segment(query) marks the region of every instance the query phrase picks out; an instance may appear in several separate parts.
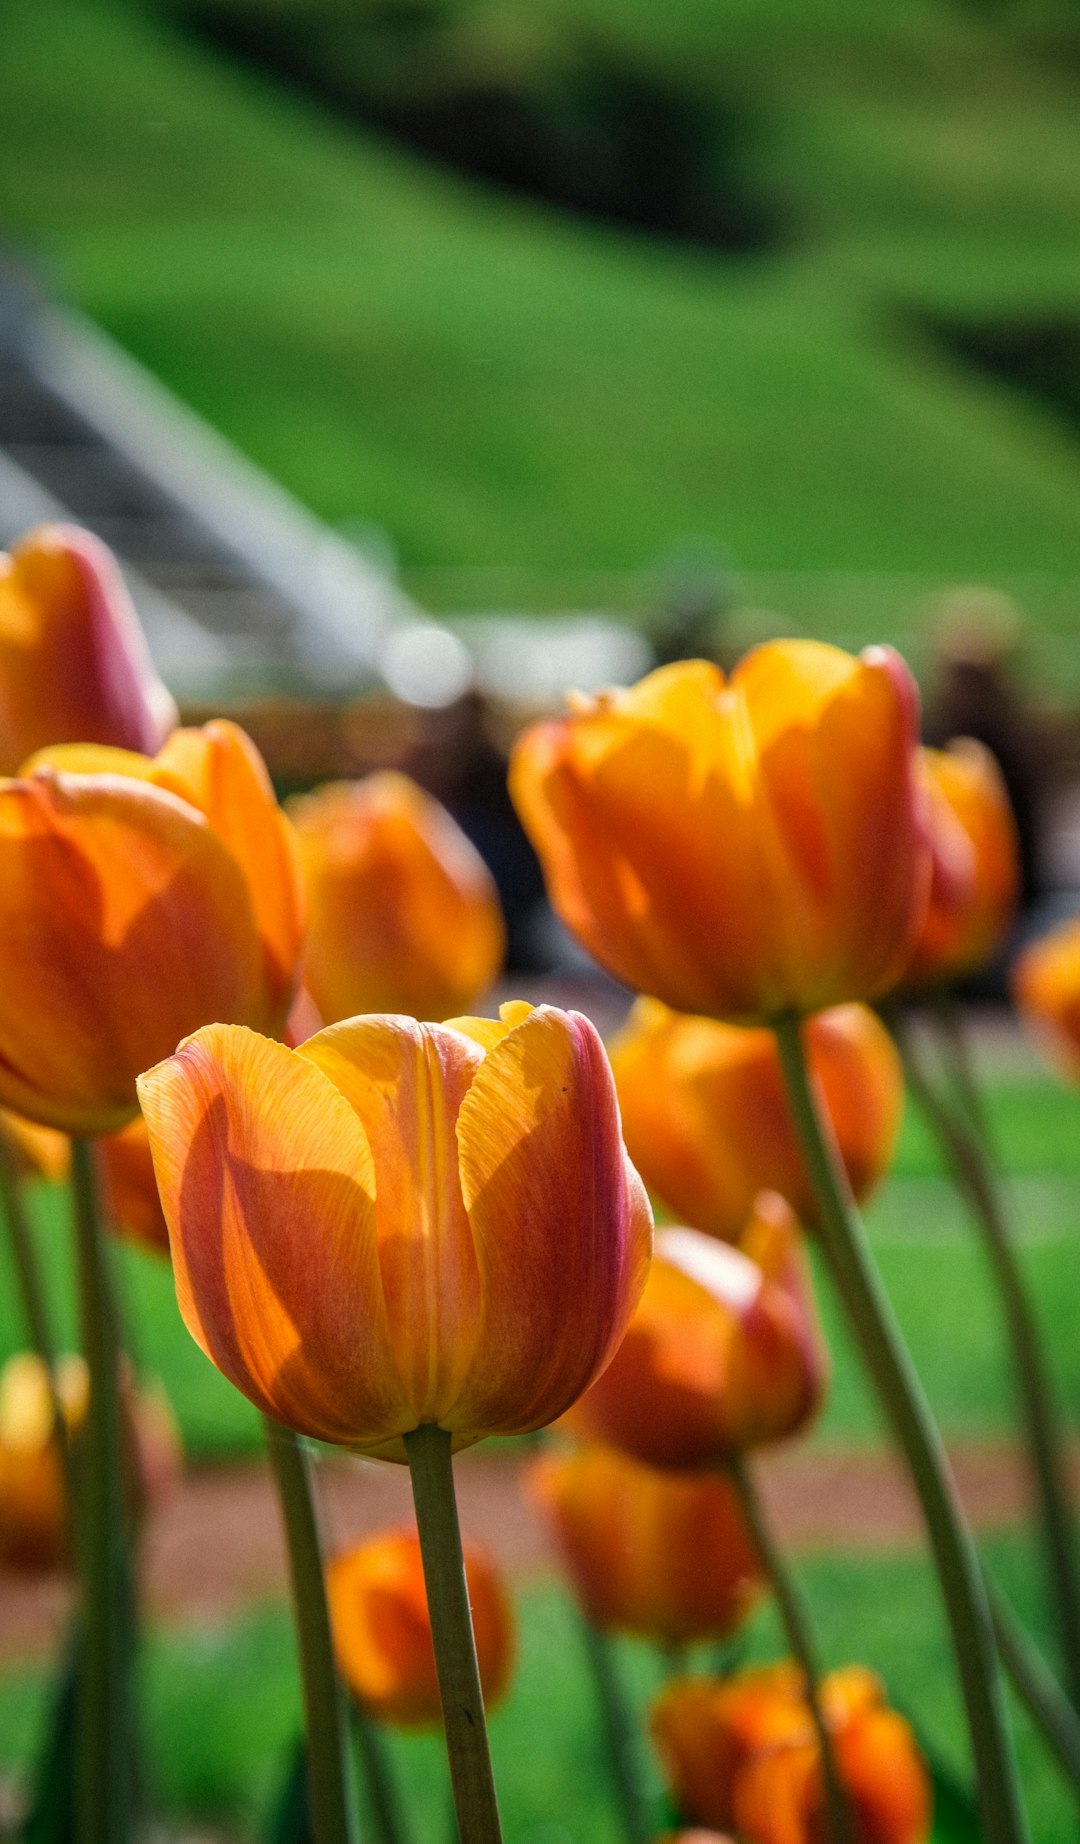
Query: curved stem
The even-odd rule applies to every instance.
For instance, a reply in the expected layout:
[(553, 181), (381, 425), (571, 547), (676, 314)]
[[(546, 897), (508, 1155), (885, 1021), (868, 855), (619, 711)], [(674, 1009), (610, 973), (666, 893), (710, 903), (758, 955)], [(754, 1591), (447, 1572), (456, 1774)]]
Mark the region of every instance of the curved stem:
[(627, 1844), (647, 1844), (653, 1833), (649, 1822), (634, 1728), (608, 1636), (583, 1615), (580, 1623), (595, 1691), (612, 1782)]
[(1080, 1710), (1080, 1589), (1076, 1561), (1076, 1531), (1067, 1478), (1061, 1430), (1038, 1327), (994, 1176), (983, 1143), (969, 1121), (934, 1091), (901, 1019), (893, 1017), (891, 1022), (910, 1087), (935, 1136), (967, 1205), (988, 1257), (1001, 1300), (1035, 1483), (1051, 1599), (1059, 1629), (1067, 1683), (1074, 1706)]
[(442, 1706), (445, 1737), (461, 1844), (503, 1844), (466, 1583), (453, 1479), (450, 1434), (430, 1423), (405, 1435)]
[(76, 1468), (79, 1499), (76, 1540), (83, 1599), (84, 1637), (79, 1687), (76, 1771), (76, 1811), (78, 1844), (122, 1844), (131, 1833), (133, 1778), (131, 1672), (134, 1637), (129, 1555), (123, 1504), (118, 1325), (106, 1250), (100, 1228), (92, 1146), (78, 1139), (72, 1144), (75, 1244), (82, 1345), (89, 1372), (89, 1399)]
[(972, 1132), (984, 1149), (988, 1144), (988, 1122), (973, 1063), (969, 1041), (955, 996), (946, 988), (939, 988), (929, 996), (928, 1003), (944, 1053), (953, 1088)]
[(988, 1588), (997, 1643), (1016, 1692), (1075, 1788), (1080, 1789), (1080, 1719), (1060, 1688), (1026, 1629), (1000, 1593), (989, 1583)]
[(763, 1565), (771, 1581), (789, 1646), (805, 1678), (807, 1700), (821, 1757), (829, 1838), (836, 1844), (853, 1844), (854, 1834), (848, 1801), (840, 1776), (831, 1737), (821, 1704), (820, 1689), (822, 1675), (817, 1650), (802, 1593), (774, 1537), (744, 1455), (733, 1455), (726, 1466), (738, 1495), (743, 1515)]
[(333, 1654), (320, 1544), (312, 1497), (309, 1461), (297, 1434), (264, 1416), (264, 1428), (286, 1534), (294, 1610), (300, 1655), (305, 1714), (309, 1808), (314, 1844), (354, 1844), (349, 1796), (344, 1707)]
[(773, 1021), (791, 1106), (817, 1198), (821, 1246), (885, 1410), (906, 1457), (920, 1499), (945, 1602), (972, 1742), (985, 1844), (1021, 1844), (1028, 1836), (988, 1603), (980, 1566), (959, 1502), (936, 1424), (869, 1250), (864, 1231), (828, 1130), (823, 1125), (806, 1066), (798, 1018), (789, 1014)]

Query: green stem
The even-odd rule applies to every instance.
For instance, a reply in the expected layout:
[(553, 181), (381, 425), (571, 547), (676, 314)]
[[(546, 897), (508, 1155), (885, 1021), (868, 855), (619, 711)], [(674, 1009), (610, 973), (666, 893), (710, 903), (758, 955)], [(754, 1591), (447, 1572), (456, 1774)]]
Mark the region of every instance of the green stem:
[(404, 1437), (409, 1464), (442, 1706), (445, 1737), (461, 1844), (503, 1844), (469, 1604), (453, 1480), (450, 1433), (426, 1423)]
[(133, 1623), (130, 1566), (123, 1500), (118, 1326), (106, 1251), (100, 1227), (92, 1146), (78, 1139), (72, 1143), (75, 1244), (82, 1345), (89, 1372), (89, 1404), (80, 1440), (76, 1472), (79, 1501), (76, 1540), (83, 1599), (84, 1639), (79, 1689), (76, 1770), (77, 1838), (80, 1844), (123, 1844), (131, 1835), (133, 1774), (131, 1671), (133, 1660)]
[(850, 1810), (820, 1698), (821, 1669), (805, 1603), (795, 1577), (774, 1537), (744, 1455), (733, 1455), (726, 1464), (740, 1501), (743, 1515), (763, 1565), (771, 1581), (789, 1645), (805, 1679), (807, 1700), (821, 1756), (829, 1836), (835, 1844), (853, 1844), (854, 1835)]
[(945, 1601), (972, 1742), (985, 1844), (1021, 1844), (1028, 1835), (984, 1581), (936, 1425), (874, 1262), (829, 1130), (824, 1128), (808, 1073), (797, 1016), (784, 1014), (773, 1023), (792, 1110), (817, 1199), (821, 1247), (884, 1408), (907, 1459), (921, 1503)]
[(1080, 1720), (1024, 1626), (1001, 1595), (989, 1585), (991, 1609), (998, 1646), (1016, 1692), (1075, 1788), (1080, 1789)]
[(399, 1796), (385, 1742), (385, 1738), (378, 1724), (360, 1701), (354, 1700), (352, 1708), (355, 1728), (375, 1834), (381, 1844), (405, 1844), (406, 1831), (401, 1813)]
[(310, 1819), (314, 1844), (353, 1844), (354, 1831), (349, 1796), (344, 1702), (334, 1662), (320, 1542), (312, 1496), (309, 1461), (301, 1441), (293, 1431), (264, 1416), (264, 1428), (286, 1536), (304, 1698)]
[(608, 1636), (583, 1615), (581, 1627), (598, 1706), (603, 1737), (614, 1792), (627, 1844), (647, 1844), (654, 1833), (648, 1819), (646, 1798), (643, 1786), (637, 1737), (617, 1668), (612, 1645)]
[(972, 1059), (969, 1040), (955, 996), (946, 988), (939, 988), (929, 996), (929, 1006), (944, 1053), (952, 1084), (971, 1131), (984, 1148), (988, 1145), (988, 1122)]
[(1080, 1710), (1080, 1581), (1077, 1577), (1075, 1524), (1067, 1480), (1062, 1433), (1039, 1331), (999, 1192), (983, 1143), (964, 1115), (948, 1105), (931, 1084), (900, 1018), (890, 1019), (900, 1049), (909, 1086), (932, 1129), (971, 1214), (989, 1260), (1001, 1301), (1037, 1496), (1050, 1596), (1059, 1630), (1067, 1683), (1074, 1707)]

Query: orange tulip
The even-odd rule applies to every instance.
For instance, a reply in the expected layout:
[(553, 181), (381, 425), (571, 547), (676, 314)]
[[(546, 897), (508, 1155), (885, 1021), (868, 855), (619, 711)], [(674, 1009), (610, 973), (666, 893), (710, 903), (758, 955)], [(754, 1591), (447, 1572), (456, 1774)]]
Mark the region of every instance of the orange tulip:
[(53, 1129), (41, 1126), (7, 1110), (0, 1109), (0, 1132), (15, 1176), (40, 1178), (51, 1184), (66, 1181), (70, 1167), (70, 1143), (67, 1136)]
[(926, 899), (929, 862), (914, 771), (918, 695), (905, 665), (891, 650), (874, 647), (857, 659), (817, 642), (766, 644), (747, 655), (728, 682), (716, 667), (700, 660), (661, 668), (630, 691), (577, 701), (568, 720), (533, 726), (517, 743), (511, 766), (511, 794), (542, 861), (552, 901), (564, 922), (618, 979), (685, 1012), (755, 1022), (871, 996), (890, 987), (906, 963)]
[[(679, 1219), (726, 1240), (738, 1239), (760, 1190), (771, 1187), (784, 1195), (802, 1222), (812, 1223), (817, 1215), (814, 1192), (792, 1121), (773, 1033), (675, 1013), (656, 1000), (641, 999), (610, 1049), (628, 1151), (647, 1185)], [(819, 1013), (808, 1022), (805, 1037), (812, 1066), (855, 1196), (867, 1197), (889, 1166), (899, 1132), (904, 1098), (903, 1073), (892, 1038), (874, 1014), (861, 1005), (847, 1005)]]
[(301, 1433), (404, 1460), (403, 1436), (423, 1423), (448, 1429), (459, 1449), (491, 1433), (519, 1433), (552, 1421), (584, 1390), (618, 1343), (643, 1282), (652, 1237), (649, 1203), (624, 1151), (610, 1067), (593, 1026), (577, 1014), (511, 1004), (501, 1020), (461, 1019), (444, 1026), (384, 1015), (328, 1027), (294, 1050), (233, 1026), (204, 1028), (138, 1083), (171, 1242), (181, 1314), (207, 1355), (260, 1409)]
[(30, 533), (10, 554), (0, 554), (0, 774), (12, 774), (32, 752), (55, 743), (96, 742), (151, 754), (159, 748), (177, 720), (176, 706), (155, 672), (133, 608), (111, 553), (90, 533), (71, 526), (47, 524)]
[(503, 963), (505, 936), (495, 883), (478, 853), (444, 807), (404, 775), (385, 771), (358, 782), (330, 784), (289, 804), (296, 827), (308, 899), (309, 923), (304, 977), (319, 1011), (328, 1023), (366, 1012), (398, 1012), (433, 1021), (467, 1010), (491, 986)]
[(135, 1076), (210, 1019), (249, 1023), (274, 1031), (283, 1023), (293, 995), (302, 941), (299, 883), (288, 825), (277, 806), (260, 757), (241, 730), (217, 721), (198, 731), (177, 731), (155, 759), (87, 745), (58, 748), (32, 759), (20, 779), (0, 782), (0, 933), (6, 945), (6, 977), (0, 988), (0, 1103), (40, 1123), (82, 1136), (115, 1131), (136, 1113)]
[(169, 1238), (155, 1177), (148, 1132), (142, 1117), (137, 1117), (125, 1129), (100, 1140), (102, 1196), (104, 1219), (108, 1228), (124, 1240), (130, 1241), (151, 1252), (168, 1258)]
[[(343, 1680), (366, 1709), (377, 1719), (409, 1729), (441, 1722), (441, 1706), (419, 1541), (414, 1531), (402, 1530), (381, 1534), (334, 1558), (327, 1567), (327, 1591), (335, 1650)], [(485, 1704), (490, 1710), (505, 1694), (512, 1670), (515, 1646), (514, 1621), (510, 1599), (495, 1567), (483, 1548), (465, 1543), (464, 1556), (475, 1643)]]
[(1014, 962), (1011, 981), (1014, 1000), (1045, 1043), (1051, 1056), (1073, 1080), (1080, 1080), (1080, 916), (1063, 923), (1027, 947)]
[[(789, 1663), (739, 1673), (727, 1679), (686, 1678), (668, 1686), (652, 1708), (652, 1731), (668, 1777), (674, 1804), (687, 1822), (724, 1827), (759, 1844), (816, 1844), (825, 1834), (824, 1788), (816, 1740), (799, 1667)], [(885, 1705), (880, 1680), (859, 1666), (828, 1674), (821, 1684), (821, 1701), (851, 1810), (858, 1844), (925, 1844), (932, 1823), (930, 1782), (909, 1725)]]
[(684, 1470), (714, 1465), (730, 1455), (789, 1437), (806, 1426), (821, 1404), (828, 1364), (813, 1308), (809, 1275), (798, 1227), (787, 1205), (776, 1193), (762, 1193), (739, 1248), (686, 1228), (659, 1231), (655, 1256), (639, 1306), (611, 1364), (566, 1417), (566, 1425), (578, 1436), (609, 1442), (649, 1465)]
[(723, 1476), (707, 1474), (678, 1475), (641, 1464), (610, 1448), (590, 1444), (571, 1451), (543, 1454), (531, 1464), (527, 1477), (529, 1489), (545, 1513), (576, 1592), (592, 1624), (604, 1630), (613, 1629), (672, 1644), (728, 1637), (743, 1623), (765, 1585), (761, 1567), (732, 1485)]
[[(55, 1568), (68, 1560), (70, 1546), (69, 1513), (64, 1469), (53, 1438), (52, 1405), (45, 1366), (35, 1354), (19, 1353), (0, 1369), (0, 1564), (26, 1570)], [(166, 1399), (154, 1390), (136, 1393), (127, 1375), (120, 1386), (126, 1437), (129, 1505), (133, 1515), (140, 1516), (163, 1497), (176, 1478), (180, 1465), (179, 1438)], [(67, 1431), (77, 1459), (78, 1443), (88, 1404), (88, 1374), (81, 1356), (66, 1356), (57, 1361), (56, 1386)]]
[(960, 738), (941, 751), (924, 748), (919, 751), (919, 775), (926, 794), (932, 852), (930, 898), (911, 958), (899, 984), (910, 990), (951, 982), (979, 970), (1000, 946), (1014, 917), (1020, 884), (1019, 847), (1016, 826), (1001, 772), (992, 753), (974, 739)]

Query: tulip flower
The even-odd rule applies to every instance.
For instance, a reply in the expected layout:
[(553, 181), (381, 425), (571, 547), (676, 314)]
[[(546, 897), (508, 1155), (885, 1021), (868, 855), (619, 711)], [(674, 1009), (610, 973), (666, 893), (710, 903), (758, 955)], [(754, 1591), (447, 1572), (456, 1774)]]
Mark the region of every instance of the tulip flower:
[[(815, 1844), (824, 1834), (824, 1793), (820, 1763), (801, 1672), (791, 1663), (740, 1672), (727, 1679), (686, 1678), (668, 1686), (653, 1706), (651, 1730), (668, 1777), (673, 1803), (687, 1823), (726, 1828), (759, 1844)], [(849, 1667), (826, 1676), (821, 1687), (822, 1702), (859, 1844), (925, 1844), (931, 1825), (930, 1781), (909, 1725), (885, 1705), (880, 1680), (862, 1667)]]
[(576, 1449), (542, 1454), (528, 1467), (528, 1489), (545, 1514), (576, 1593), (591, 1623), (600, 1629), (630, 1633), (671, 1645), (728, 1637), (741, 1626), (766, 1584), (732, 1484), (722, 1475), (669, 1473), (641, 1464), (611, 1448), (591, 1444)]
[(295, 988), (302, 938), (300, 891), (290, 834), (254, 745), (234, 725), (217, 721), (200, 730), (176, 731), (155, 759), (87, 745), (58, 748), (32, 758), (20, 778), (0, 782), (0, 931), (6, 946), (6, 977), (0, 990), (0, 1105), (79, 1137), (116, 1131), (136, 1114), (135, 1077), (201, 1024), (215, 1019), (280, 1029)]
[(122, 1239), (134, 1243), (150, 1252), (167, 1258), (169, 1253), (168, 1233), (157, 1187), (147, 1130), (142, 1117), (137, 1117), (127, 1127), (100, 1142), (103, 1205), (106, 1225)]
[[(398, 1530), (379, 1535), (335, 1557), (327, 1567), (327, 1592), (336, 1654), (343, 1679), (365, 1709), (377, 1719), (408, 1729), (440, 1723), (441, 1707), (419, 1540), (414, 1531)], [(479, 1545), (464, 1545), (466, 1577), (485, 1705), (490, 1709), (504, 1696), (511, 1675), (515, 1645), (513, 1612), (509, 1596), (491, 1559)]]
[(367, 1012), (396, 1012), (436, 1021), (468, 1010), (496, 979), (505, 953), (505, 934), (495, 884), (481, 857), (444, 807), (404, 775), (385, 771), (357, 782), (330, 784), (289, 804), (298, 838), (309, 912), (304, 981), (327, 1024)]
[(1053, 1058), (1073, 1080), (1080, 1080), (1080, 916), (1061, 924), (1026, 948), (1014, 963), (1011, 979), (1014, 1000)]
[(154, 669), (134, 610), (111, 553), (90, 533), (71, 526), (49, 524), (30, 533), (10, 554), (0, 554), (0, 773), (10, 775), (33, 752), (56, 743), (97, 742), (153, 755), (177, 721), (176, 706)]
[[(43, 1360), (29, 1352), (11, 1357), (0, 1372), (0, 1565), (27, 1570), (55, 1568), (67, 1562), (70, 1548), (69, 1511), (64, 1466), (53, 1435), (53, 1398)], [(128, 1376), (121, 1383), (121, 1405), (126, 1428), (129, 1508), (136, 1518), (162, 1499), (176, 1478), (180, 1465), (179, 1439), (169, 1406), (160, 1392), (135, 1392)], [(66, 1354), (55, 1368), (56, 1393), (77, 1464), (79, 1442), (88, 1407), (89, 1379), (83, 1359)]]
[(787, 1205), (776, 1193), (760, 1195), (739, 1248), (685, 1227), (658, 1231), (655, 1255), (640, 1303), (612, 1363), (567, 1416), (565, 1425), (577, 1436), (609, 1442), (649, 1465), (685, 1471), (717, 1464), (735, 1454), (794, 1435), (808, 1424), (822, 1401), (828, 1364), (813, 1308), (808, 1269), (798, 1227)]
[(726, 678), (715, 666), (699, 660), (661, 668), (629, 691), (576, 700), (567, 720), (534, 725), (518, 742), (511, 763), (511, 794), (539, 855), (555, 909), (592, 954), (625, 984), (685, 1012), (751, 1022), (873, 996), (890, 988), (906, 963), (926, 899), (929, 862), (914, 771), (918, 695), (905, 665), (890, 649), (872, 648), (857, 659), (819, 643), (784, 641), (758, 647)]
[(459, 1449), (491, 1433), (525, 1432), (555, 1419), (586, 1388), (617, 1346), (643, 1283), (650, 1251), (651, 1219), (645, 1192), (624, 1151), (610, 1067), (593, 1026), (577, 1014), (516, 1004), (503, 1008), (501, 1021), (465, 1018), (443, 1026), (392, 1016), (365, 1017), (328, 1027), (294, 1050), (237, 1027), (213, 1025), (198, 1032), (138, 1083), (171, 1243), (180, 1308), (190, 1331), (219, 1369), (264, 1412), (295, 1431), (402, 1461), (405, 1435), (424, 1425), (446, 1429)]
[[(737, 1240), (763, 1187), (780, 1191), (803, 1223), (814, 1223), (817, 1203), (790, 1111), (774, 1037), (769, 1029), (741, 1027), (673, 1012), (656, 1000), (640, 999), (610, 1050), (628, 1151), (649, 1188), (682, 1221), (726, 1240)], [(905, 1088), (900, 1060), (888, 1032), (873, 1013), (861, 1005), (847, 1005), (819, 1013), (808, 1022), (806, 1036), (811, 1063), (853, 1191), (861, 1199), (870, 1194), (889, 1166), (900, 1128)]]
[(0, 1136), (10, 1157), (12, 1172), (16, 1178), (38, 1178), (50, 1183), (61, 1183), (67, 1178), (70, 1166), (70, 1144), (67, 1136), (54, 1129), (44, 1127), (6, 1110), (0, 1108)]
[(1015, 821), (1001, 772), (992, 753), (972, 738), (955, 739), (944, 751), (921, 748), (918, 759), (919, 775), (926, 796), (932, 854), (930, 898), (901, 986), (910, 991), (949, 983), (981, 969), (1000, 946), (1013, 920), (1020, 886), (1019, 847)]

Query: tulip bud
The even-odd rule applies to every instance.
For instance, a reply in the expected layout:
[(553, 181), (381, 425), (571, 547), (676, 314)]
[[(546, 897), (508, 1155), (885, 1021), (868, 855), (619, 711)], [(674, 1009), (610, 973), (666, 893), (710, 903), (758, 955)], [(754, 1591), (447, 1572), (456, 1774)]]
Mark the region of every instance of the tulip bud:
[(1001, 945), (1014, 917), (1020, 883), (1019, 846), (1015, 821), (998, 764), (989, 750), (971, 738), (955, 739), (944, 752), (923, 748), (918, 755), (919, 776), (926, 798), (932, 860), (930, 898), (901, 987), (908, 991), (949, 983), (981, 969)]
[[(762, 1188), (779, 1191), (803, 1223), (814, 1224), (817, 1204), (790, 1110), (773, 1032), (674, 1013), (656, 1000), (641, 999), (610, 1049), (628, 1151), (647, 1185), (678, 1219), (726, 1240), (737, 1240)], [(889, 1167), (900, 1128), (905, 1089), (900, 1061), (888, 1031), (868, 1008), (850, 1004), (819, 1013), (808, 1022), (805, 1035), (810, 1061), (855, 1196), (867, 1197)]]
[(643, 1465), (610, 1448), (590, 1444), (567, 1452), (548, 1452), (531, 1463), (527, 1476), (528, 1489), (546, 1515), (576, 1594), (593, 1626), (624, 1632), (672, 1645), (728, 1637), (742, 1625), (766, 1583), (732, 1483), (719, 1474), (678, 1475)]
[(56, 743), (99, 743), (153, 755), (177, 721), (176, 706), (154, 669), (134, 610), (111, 553), (90, 533), (71, 526), (46, 525), (30, 533), (9, 555), (0, 554), (0, 773), (10, 775), (33, 752)]
[[(801, 1670), (793, 1663), (783, 1663), (719, 1679), (687, 1678), (668, 1685), (654, 1705), (650, 1724), (677, 1810), (687, 1823), (723, 1827), (758, 1844), (818, 1844), (826, 1829), (824, 1778)], [(860, 1844), (925, 1844), (931, 1825), (930, 1780), (908, 1723), (885, 1706), (881, 1682), (866, 1669), (855, 1666), (825, 1676), (819, 1697)]]
[(320, 1014), (329, 1023), (362, 1013), (390, 1011), (438, 1021), (468, 1009), (490, 988), (503, 962), (505, 935), (494, 881), (478, 853), (444, 807), (404, 775), (385, 771), (354, 783), (333, 783), (289, 804), (300, 847), (309, 914), (304, 978)]
[(390, 1015), (360, 1018), (324, 1029), (295, 1050), (235, 1027), (207, 1026), (140, 1080), (139, 1089), (171, 1243), (179, 1304), (189, 1330), (219, 1369), (264, 1412), (304, 1434), (403, 1461), (405, 1435), (423, 1424), (443, 1427), (459, 1449), (491, 1433), (520, 1433), (554, 1420), (587, 1387), (617, 1345), (642, 1286), (651, 1248), (651, 1216), (643, 1188), (624, 1152), (610, 1067), (594, 1028), (577, 1014), (511, 1004), (498, 1021), (465, 1018), (443, 1026)]
[(739, 1248), (687, 1228), (658, 1232), (655, 1255), (643, 1295), (615, 1358), (565, 1419), (566, 1427), (580, 1437), (608, 1442), (650, 1465), (681, 1470), (712, 1466), (749, 1448), (782, 1440), (803, 1429), (817, 1412), (824, 1390), (827, 1362), (812, 1303), (809, 1275), (798, 1227), (786, 1203), (775, 1193), (762, 1193)]
[(890, 649), (872, 648), (857, 659), (819, 642), (783, 641), (759, 647), (742, 661), (728, 682), (714, 665), (699, 660), (662, 668), (628, 691), (577, 702), (569, 719), (531, 727), (516, 744), (511, 766), (510, 791), (543, 865), (553, 906), (589, 951), (625, 984), (685, 1012), (752, 1022), (873, 996), (890, 988), (906, 964), (926, 900), (930, 864), (914, 772), (918, 694), (905, 665)]
[[(343, 1680), (365, 1709), (379, 1720), (409, 1729), (441, 1722), (440, 1698), (419, 1541), (414, 1531), (402, 1530), (382, 1534), (335, 1557), (327, 1567), (327, 1591), (335, 1650)], [(515, 1652), (514, 1618), (510, 1598), (491, 1559), (480, 1546), (464, 1544), (464, 1560), (478, 1664), (485, 1704), (489, 1710), (502, 1699), (509, 1683)]]
[(292, 1000), (302, 942), (300, 891), (290, 835), (254, 746), (235, 726), (220, 721), (200, 731), (177, 731), (154, 760), (113, 749), (69, 746), (33, 758), (20, 779), (0, 782), (0, 932), (6, 947), (6, 977), (0, 989), (0, 1103), (33, 1120), (80, 1136), (117, 1131), (136, 1113), (135, 1077), (199, 1025), (213, 1019), (282, 1028)]
[(1011, 979), (1013, 995), (1020, 1010), (1044, 1042), (1051, 1057), (1072, 1080), (1080, 1080), (1080, 916), (1063, 923), (1027, 947), (1014, 962)]

